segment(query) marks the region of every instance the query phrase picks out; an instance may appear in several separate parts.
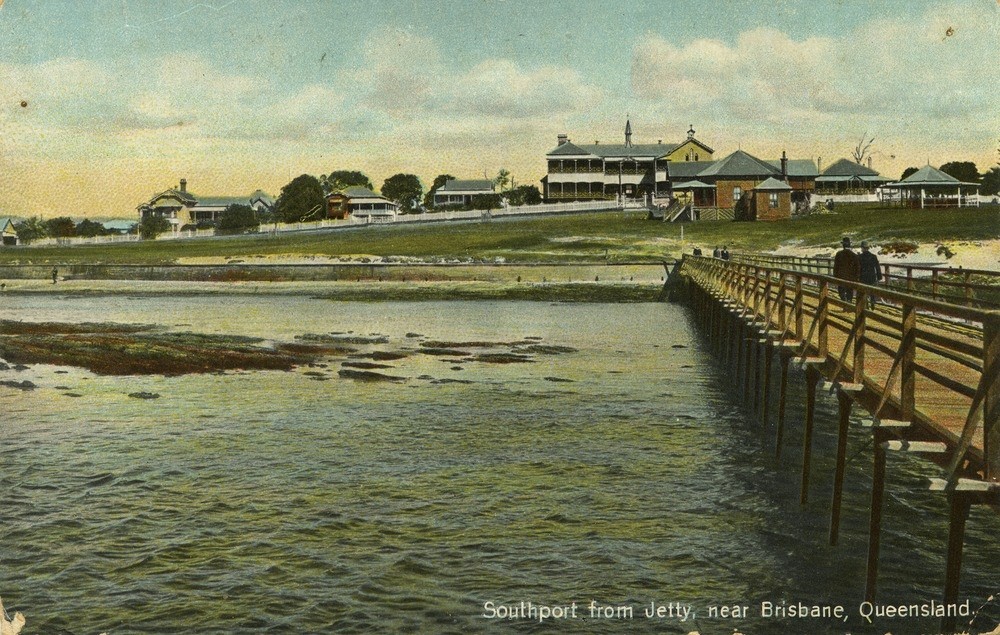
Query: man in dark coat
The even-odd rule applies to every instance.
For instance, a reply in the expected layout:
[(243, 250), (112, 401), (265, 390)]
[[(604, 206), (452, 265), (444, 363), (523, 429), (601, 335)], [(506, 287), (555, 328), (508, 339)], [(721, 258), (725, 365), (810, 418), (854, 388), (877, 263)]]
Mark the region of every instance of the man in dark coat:
[[(844, 237), (842, 241), (843, 248), (836, 253), (834, 260), (833, 276), (846, 281), (858, 282), (860, 278), (860, 262), (857, 254), (851, 248), (851, 242), (848, 237)], [(846, 302), (853, 302), (853, 289), (845, 285), (838, 285), (838, 292), (840, 299)]]
[[(867, 285), (876, 285), (882, 278), (882, 274), (880, 264), (875, 254), (871, 253), (869, 249), (869, 245), (867, 241), (863, 241), (861, 244), (862, 253), (858, 256), (860, 268), (860, 282)], [(869, 306), (873, 309), (876, 303), (876, 299), (874, 295), (869, 295)]]

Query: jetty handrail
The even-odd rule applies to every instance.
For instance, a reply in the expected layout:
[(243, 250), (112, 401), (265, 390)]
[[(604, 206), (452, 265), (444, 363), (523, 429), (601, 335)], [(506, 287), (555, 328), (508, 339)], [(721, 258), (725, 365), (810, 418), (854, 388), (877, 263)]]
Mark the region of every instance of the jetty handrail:
[[(950, 451), (946, 461), (951, 484), (960, 476), (1000, 482), (1000, 311), (960, 305), (884, 287), (840, 280), (827, 274), (766, 265), (760, 262), (723, 260), (709, 257), (684, 255), (681, 269), (703, 288), (729, 299), (752, 325), (797, 348), (800, 359), (820, 362), (831, 381), (871, 393), (875, 418), (899, 419), (918, 425), (931, 437), (945, 442)], [(840, 300), (830, 287), (851, 289), (855, 297), (851, 303)], [(966, 414), (958, 422), (951, 413), (961, 407)], [(870, 297), (882, 303), (877, 311), (869, 307)]]
[[(908, 293), (927, 296), (969, 306), (1000, 308), (1000, 272), (959, 267), (880, 262), (884, 286), (906, 287)], [(833, 270), (833, 259), (824, 257), (810, 257), (734, 252), (731, 258), (736, 262), (774, 266), (789, 269), (831, 275)], [(975, 296), (977, 292), (992, 292), (998, 295), (997, 300)], [(988, 282), (977, 281), (984, 279)]]

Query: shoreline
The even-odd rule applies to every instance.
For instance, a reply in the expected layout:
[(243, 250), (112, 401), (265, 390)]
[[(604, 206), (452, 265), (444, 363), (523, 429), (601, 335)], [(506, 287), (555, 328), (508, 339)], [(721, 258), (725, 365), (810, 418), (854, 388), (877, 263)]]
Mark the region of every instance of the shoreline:
[(62, 280), (54, 285), (50, 280), (6, 280), (6, 288), (0, 294), (0, 309), (5, 297), (20, 297), (37, 295), (78, 297), (107, 296), (152, 297), (180, 297), (242, 295), (269, 295), (311, 297), (336, 301), (453, 301), (480, 300), (598, 302), (656, 302), (663, 285), (661, 280), (649, 281), (608, 280), (563, 282), (555, 280), (514, 282), (478, 281), (372, 281), (245, 281), (223, 282), (194, 281), (104, 280)]

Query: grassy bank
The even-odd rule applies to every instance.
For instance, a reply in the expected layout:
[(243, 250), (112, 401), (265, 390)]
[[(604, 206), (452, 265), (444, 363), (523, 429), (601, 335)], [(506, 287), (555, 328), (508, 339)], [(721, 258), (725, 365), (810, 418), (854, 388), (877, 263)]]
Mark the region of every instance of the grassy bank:
[(559, 262), (602, 259), (610, 261), (657, 260), (694, 247), (728, 244), (731, 250), (771, 250), (790, 240), (825, 248), (834, 246), (844, 234), (880, 242), (896, 239), (923, 242), (995, 239), (1000, 229), (1000, 213), (995, 206), (957, 210), (909, 210), (863, 205), (840, 205), (835, 213), (782, 221), (749, 223), (705, 222), (684, 224), (684, 242), (680, 240), (681, 225), (646, 220), (645, 212), (611, 212), (528, 219), (506, 219), (483, 223), (439, 223), (422, 226), (386, 226), (301, 234), (272, 235), (62, 247), (0, 249), (0, 263), (43, 264), (104, 263), (156, 264), (177, 262), (181, 258), (235, 258), (261, 256), (298, 255), (350, 258), (361, 256), (439, 260), (531, 262)]

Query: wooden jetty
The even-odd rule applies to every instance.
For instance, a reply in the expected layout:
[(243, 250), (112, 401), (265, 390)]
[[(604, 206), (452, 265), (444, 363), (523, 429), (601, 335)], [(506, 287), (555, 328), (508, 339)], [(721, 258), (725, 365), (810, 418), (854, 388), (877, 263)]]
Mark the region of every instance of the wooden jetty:
[[(932, 479), (927, 487), (949, 498), (950, 519), (944, 603), (958, 601), (965, 525), (972, 505), (988, 505), (1000, 511), (1000, 311), (976, 305), (977, 288), (961, 288), (959, 284), (979, 285), (963, 272), (945, 302), (938, 288), (912, 282), (910, 289), (871, 286), (835, 279), (820, 262), (795, 263), (744, 256), (731, 261), (686, 255), (677, 270), (686, 282), (688, 300), (716, 353), (734, 372), (746, 401), (767, 425), (776, 396), (771, 394), (772, 373), (776, 364), (780, 375), (776, 406), (776, 455), (780, 457), (786, 423), (788, 368), (794, 362), (805, 369), (806, 394), (800, 498), (804, 505), (809, 498), (816, 395), (820, 386), (836, 394), (839, 408), (837, 457), (833, 483), (829, 542), (838, 542), (850, 414), (855, 404), (870, 414), (869, 428), (874, 440), (866, 599), (875, 599), (888, 454), (905, 452), (922, 456), (942, 467), (941, 478)], [(838, 298), (837, 287), (849, 288), (855, 297), (849, 303)], [(943, 619), (942, 631), (954, 632), (955, 617)], [(923, 273), (911, 271), (901, 279), (924, 280)]]

